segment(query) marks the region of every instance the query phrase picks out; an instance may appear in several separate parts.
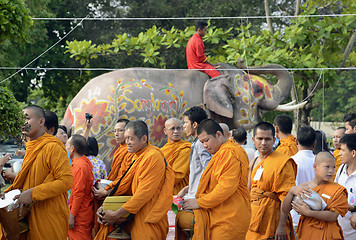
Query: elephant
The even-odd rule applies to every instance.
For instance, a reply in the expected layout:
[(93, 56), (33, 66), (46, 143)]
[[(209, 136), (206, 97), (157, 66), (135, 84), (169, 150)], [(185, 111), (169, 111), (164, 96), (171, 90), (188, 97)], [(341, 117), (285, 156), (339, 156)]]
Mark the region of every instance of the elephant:
[[(109, 72), (94, 78), (87, 83), (72, 100), (67, 109), (62, 123), (77, 133), (83, 133), (85, 125), (85, 113), (90, 113), (94, 116), (91, 134), (97, 138), (99, 145), (99, 155), (109, 167), (116, 147), (113, 130), (117, 119), (126, 118), (130, 120), (140, 119), (146, 122), (149, 128), (149, 140), (153, 145), (161, 146), (165, 143), (164, 124), (167, 119), (173, 117), (182, 119), (182, 115), (189, 107), (198, 106), (205, 108), (209, 117), (229, 125), (230, 129), (242, 126), (247, 129), (251, 129), (254, 125), (262, 120), (260, 110), (273, 111), (289, 96), (293, 81), (292, 77), (284, 67), (276, 64), (249, 68), (245, 71), (228, 64), (221, 63), (221, 75), (216, 78), (212, 79), (200, 71), (184, 69), (180, 70), (166, 70), (151, 68), (130, 68)], [(273, 85), (263, 78), (254, 74), (274, 74), (279, 81)], [(241, 62), (239, 67), (247, 69)]]

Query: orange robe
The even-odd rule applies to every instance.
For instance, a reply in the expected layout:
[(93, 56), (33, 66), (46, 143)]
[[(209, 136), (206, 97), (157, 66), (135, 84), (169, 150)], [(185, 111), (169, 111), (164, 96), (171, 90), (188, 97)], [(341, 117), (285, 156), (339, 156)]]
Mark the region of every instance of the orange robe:
[[(119, 180), (124, 172), (125, 172), (128, 166), (130, 165), (132, 157), (131, 158), (127, 158), (128, 155), (132, 156), (132, 154), (128, 153), (127, 146), (125, 143), (122, 143), (115, 152), (113, 158), (111, 170), (109, 174), (107, 179), (113, 181), (112, 183), (105, 187), (105, 191), (113, 188)], [(97, 221), (97, 217), (95, 213), (94, 215), (94, 234), (96, 235), (100, 228), (99, 224)], [(102, 204), (102, 201), (100, 201), (95, 198), (94, 199), (94, 214)]]
[(92, 228), (94, 211), (93, 210), (93, 196), (92, 189), (94, 181), (94, 176), (92, 172), (93, 167), (90, 161), (85, 155), (80, 158), (72, 159), (73, 185), (69, 202), (70, 206), (70, 211), (71, 215), (75, 216), (75, 223), (73, 228), (68, 230), (68, 236), (70, 240), (88, 240), (92, 239)]
[(115, 152), (114, 155), (112, 162), (112, 166), (109, 174), (107, 179), (113, 181), (117, 178), (121, 167), (121, 165), (126, 154), (128, 153), (127, 146), (125, 143), (122, 143)]
[(191, 142), (185, 141), (181, 140), (177, 142), (169, 142), (162, 147), (161, 150), (165, 157), (167, 161), (173, 169), (175, 173), (175, 179), (174, 186), (173, 195), (176, 195), (181, 189), (189, 184), (189, 176), (190, 160)]
[(46, 133), (44, 135), (35, 140), (26, 142), (27, 148), (21, 170), (17, 175), (13, 183), (6, 191), (14, 189), (20, 189), (27, 190), (33, 188), (32, 195), (33, 204), (30, 212), (28, 216), (29, 231), (26, 232), (27, 240), (67, 239), (69, 213), (68, 202), (68, 190), (72, 187), (73, 181), (71, 168), (65, 147), (59, 139)]
[(341, 165), (342, 164), (340, 155), (339, 154), (341, 149), (336, 149), (333, 153), (334, 158), (335, 156), (336, 162), (335, 173), (333, 179), (334, 180), (336, 176), (338, 170)]
[[(314, 218), (310, 217), (306, 217), (302, 215), (300, 218), (297, 229), (298, 240), (309, 239), (329, 240), (330, 239), (344, 239), (343, 236), (342, 230), (337, 221), (332, 222), (328, 221), (324, 221)], [(324, 210), (336, 212), (344, 217), (348, 210), (348, 203), (347, 190), (342, 186), (334, 182), (330, 182), (325, 184), (318, 186), (312, 189), (317, 192), (323, 199), (326, 202), (327, 206)]]
[[(246, 237), (247, 240), (260, 239), (266, 239), (275, 236), (275, 232), (279, 221), (281, 204), (291, 187), (295, 186), (295, 180), (297, 169), (296, 163), (286, 155), (275, 151), (273, 151), (269, 156), (254, 167), (251, 176), (251, 205), (252, 215), (250, 225)], [(264, 169), (260, 180), (253, 180), (259, 168)], [(287, 226), (287, 234), (293, 236), (293, 229), (290, 223)]]
[[(126, 230), (130, 233), (132, 239), (143, 239), (148, 240), (165, 239), (168, 232), (168, 221), (167, 214), (172, 202), (172, 194), (174, 182), (174, 172), (170, 165), (165, 163), (163, 153), (157, 148), (148, 143), (148, 146), (134, 154), (133, 159), (134, 163), (123, 179), (115, 194), (115, 196), (132, 194), (132, 198), (122, 206), (125, 210), (135, 215), (133, 221), (129, 223)], [(100, 240), (108, 239), (107, 234), (114, 228), (110, 227), (106, 227), (102, 225), (95, 239)]]
[(194, 210), (195, 222), (193, 239), (209, 240), (220, 239), (224, 240), (237, 239), (244, 239), (249, 225), (251, 215), (250, 200), (249, 192), (247, 187), (248, 177), (248, 171), (249, 161), (246, 153), (241, 146), (228, 141), (220, 146), (219, 150), (214, 154), (206, 168), (200, 180), (199, 186), (196, 195), (199, 209)]
[(280, 140), (280, 144), (277, 148), (276, 151), (287, 155), (290, 157), (295, 155), (298, 151), (298, 149), (296, 143), (296, 138), (292, 135), (287, 136), (289, 137)]

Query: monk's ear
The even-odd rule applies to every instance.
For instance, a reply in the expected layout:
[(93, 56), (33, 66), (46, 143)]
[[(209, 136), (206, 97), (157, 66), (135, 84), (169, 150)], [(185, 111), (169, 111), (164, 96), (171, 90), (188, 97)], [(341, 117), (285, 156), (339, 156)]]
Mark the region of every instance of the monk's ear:
[(142, 143), (143, 142), (147, 142), (148, 138), (147, 135), (143, 135), (141, 138)]
[(45, 118), (41, 118), (39, 119), (40, 121), (40, 126), (44, 126), (45, 122)]
[(216, 138), (221, 138), (223, 135), (224, 134), (219, 131), (217, 131), (216, 134)]
[(168, 136), (166, 128), (164, 128), (164, 132), (166, 136)]

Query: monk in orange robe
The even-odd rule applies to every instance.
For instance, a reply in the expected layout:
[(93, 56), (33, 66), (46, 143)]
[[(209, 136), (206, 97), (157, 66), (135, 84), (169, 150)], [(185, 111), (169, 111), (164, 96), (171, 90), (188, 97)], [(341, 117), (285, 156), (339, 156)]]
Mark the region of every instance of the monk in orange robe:
[(196, 198), (183, 200), (183, 209), (193, 209), (195, 222), (193, 239), (209, 240), (218, 239), (244, 239), (249, 225), (251, 214), (249, 191), (247, 187), (248, 175), (248, 157), (244, 150), (239, 146), (226, 138), (223, 133), (223, 130), (215, 120), (207, 119), (200, 123), (197, 130), (198, 136), (204, 147), (207, 151), (213, 155), (200, 180), (196, 196)]
[(69, 240), (88, 240), (92, 239), (93, 210), (93, 196), (92, 189), (94, 181), (94, 176), (92, 172), (93, 167), (89, 159), (84, 154), (87, 147), (86, 139), (83, 136), (75, 134), (67, 141), (66, 146), (72, 160), (73, 185), (69, 202), (70, 206), (70, 210), (69, 229), (68, 234)]
[(276, 150), (276, 151), (287, 155), (291, 157), (295, 155), (298, 151), (296, 140), (296, 138), (291, 134), (292, 130), (293, 123), (291, 118), (289, 116), (285, 115), (278, 115), (274, 120), (274, 124), (276, 137), (280, 140), (280, 143)]
[(97, 213), (99, 223), (103, 224), (95, 239), (97, 240), (108, 239), (107, 236), (113, 225), (126, 220), (121, 217), (128, 213), (135, 214), (134, 219), (126, 225), (125, 230), (131, 235), (131, 239), (165, 239), (168, 232), (168, 223), (167, 214), (172, 202), (172, 196), (174, 181), (174, 171), (166, 162), (162, 153), (158, 148), (153, 146), (148, 143), (148, 129), (146, 123), (140, 120), (130, 122), (126, 127), (125, 135), (128, 151), (134, 154), (132, 164), (123, 178), (115, 194), (116, 196), (121, 195), (128, 195), (132, 194), (132, 198), (125, 203), (121, 208), (115, 211), (108, 210), (103, 212), (101, 207)]
[(45, 116), (43, 109), (35, 105), (31, 105), (24, 109), (25, 119), (25, 126), (23, 132), (29, 139), (26, 145), (26, 154), (20, 171), (17, 175), (13, 183), (5, 192), (15, 189), (21, 189), (22, 193), (16, 197), (19, 200), (21, 212), (23, 207), (30, 206), (30, 212), (27, 218), (29, 226), (29, 230), (23, 234), (23, 237), (29, 240), (67, 239), (69, 213), (68, 202), (68, 190), (72, 187), (73, 181), (71, 168), (65, 147), (59, 139), (46, 133), (44, 128)]
[[(275, 139), (275, 134), (273, 125), (266, 122), (261, 122), (255, 126), (253, 134), (253, 141), (259, 153), (258, 158), (251, 162), (251, 167), (252, 171), (250, 179), (251, 179), (251, 205), (252, 215), (250, 225), (245, 239), (251, 240), (256, 239), (266, 239), (273, 238), (275, 235), (276, 229), (279, 222), (281, 204), (291, 187), (295, 186), (295, 182), (297, 167), (293, 159), (284, 154), (272, 150)], [(286, 221), (286, 231), (289, 237), (288, 239), (294, 239), (294, 233), (291, 218)]]
[[(126, 168), (130, 165), (130, 159), (126, 159), (129, 161), (123, 161), (128, 153), (127, 148), (124, 137), (125, 127), (130, 120), (124, 119), (119, 119), (116, 124), (114, 128), (115, 136), (116, 141), (119, 146), (115, 152), (113, 158), (110, 172), (107, 179), (113, 181), (111, 184), (104, 189), (100, 184), (96, 184), (97, 188), (93, 188), (94, 197), (94, 212), (96, 212), (101, 205), (106, 196), (110, 195), (108, 191), (114, 186), (115, 186), (122, 173), (125, 172)], [(100, 227), (96, 219), (96, 215), (94, 215), (94, 236), (98, 232)]]
[(183, 129), (179, 120), (175, 118), (171, 118), (166, 121), (164, 131), (168, 138), (168, 143), (163, 146), (161, 150), (165, 157), (167, 161), (173, 169), (175, 173), (175, 181), (174, 186), (173, 195), (176, 195), (183, 188), (189, 184), (189, 179), (190, 157), (190, 151), (191, 143), (187, 141), (182, 140), (182, 135)]
[(220, 75), (220, 71), (216, 70), (217, 65), (213, 64), (210, 63), (205, 55), (205, 47), (202, 38), (206, 35), (207, 29), (207, 23), (202, 21), (198, 21), (195, 26), (196, 32), (190, 39), (187, 44), (186, 49), (186, 57), (187, 61), (188, 69), (202, 69), (198, 71), (200, 71), (205, 73), (211, 77), (212, 78), (216, 77)]
[(335, 149), (334, 153), (333, 151), (333, 156), (335, 157), (336, 161), (335, 175), (334, 175), (333, 179), (334, 181), (337, 172), (342, 163), (341, 160), (341, 158), (339, 154), (341, 149), (341, 145), (339, 142), (339, 141), (345, 134), (346, 128), (342, 127), (338, 127), (334, 132), (333, 137), (333, 142)]
[[(289, 212), (292, 208), (301, 214), (297, 229), (297, 238), (302, 240), (305, 239), (318, 239), (322, 240), (335, 239), (344, 239), (341, 227), (339, 225), (337, 219), (339, 215), (344, 216), (348, 210), (348, 202), (347, 191), (343, 186), (331, 181), (334, 175), (336, 162), (334, 157), (328, 152), (320, 152), (317, 156), (313, 166), (315, 171), (315, 177), (312, 181), (303, 183), (296, 187), (291, 188), (282, 205), (281, 219), (285, 219)], [(303, 202), (299, 203), (292, 201), (295, 195), (305, 197), (312, 192), (309, 191), (311, 189), (318, 193), (327, 205), (324, 210), (311, 210), (307, 204)], [(285, 224), (284, 226), (281, 220), (276, 235), (276, 239), (285, 239)]]
[(115, 151), (114, 156), (112, 162), (111, 170), (108, 176), (108, 180), (114, 181), (118, 176), (121, 166), (121, 164), (126, 154), (128, 153), (127, 148), (124, 137), (125, 127), (129, 121), (130, 120), (124, 119), (119, 119), (116, 124), (114, 128), (115, 134), (115, 139), (116, 141), (119, 146), (117, 150)]

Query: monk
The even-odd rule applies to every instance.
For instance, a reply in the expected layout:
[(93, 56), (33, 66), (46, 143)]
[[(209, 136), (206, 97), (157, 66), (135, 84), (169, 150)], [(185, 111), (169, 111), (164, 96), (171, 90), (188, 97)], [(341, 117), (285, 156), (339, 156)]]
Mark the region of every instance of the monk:
[(68, 202), (68, 195), (67, 191), (72, 187), (73, 181), (72, 173), (66, 150), (62, 142), (57, 138), (46, 133), (44, 128), (45, 116), (43, 109), (36, 105), (32, 105), (24, 108), (25, 120), (25, 126), (22, 133), (30, 139), (26, 144), (27, 148), (21, 170), (17, 175), (13, 183), (6, 191), (17, 189), (21, 189), (22, 193), (16, 197), (19, 201), (20, 205), (20, 213), (24, 207), (30, 206), (30, 212), (27, 218), (29, 226), (29, 230), (23, 234), (26, 239), (30, 240), (67, 239), (69, 213)]
[[(322, 240), (337, 239), (344, 239), (341, 227), (339, 225), (337, 219), (339, 215), (344, 216), (348, 210), (347, 190), (343, 186), (331, 181), (334, 175), (336, 162), (334, 157), (328, 152), (321, 152), (316, 155), (315, 162), (313, 166), (315, 173), (315, 178), (311, 181), (303, 183), (291, 189), (285, 198), (282, 207), (281, 216), (275, 239), (286, 239), (285, 222), (281, 220), (287, 218), (289, 212), (292, 208), (300, 214), (301, 214), (297, 229), (297, 234), (298, 240), (308, 239), (318, 239)], [(307, 197), (311, 193), (310, 189), (316, 191), (321, 197), (327, 205), (324, 210), (311, 210), (307, 204), (303, 202), (299, 203), (292, 201), (295, 195), (303, 197)]]
[[(297, 166), (293, 160), (286, 155), (273, 150), (273, 145), (275, 141), (275, 129), (272, 124), (265, 122), (260, 122), (254, 127), (253, 134), (253, 141), (260, 155), (251, 164), (251, 208), (252, 212), (250, 225), (245, 239), (251, 240), (256, 239), (272, 239), (275, 235), (277, 225), (278, 227), (281, 204), (291, 187), (295, 186), (296, 170)], [(286, 231), (290, 239), (294, 239), (293, 227), (290, 218), (286, 224)]]
[(218, 65), (210, 63), (205, 55), (205, 47), (202, 38), (207, 34), (207, 28), (208, 24), (203, 21), (197, 21), (195, 28), (196, 32), (190, 39), (187, 44), (186, 49), (186, 54), (188, 69), (196, 69), (207, 74), (212, 78), (214, 78), (222, 74), (215, 68), (219, 66)]
[(200, 123), (197, 131), (199, 139), (207, 151), (213, 155), (200, 180), (199, 186), (195, 198), (184, 200), (183, 205), (183, 209), (193, 209), (195, 222), (193, 239), (200, 239), (204, 240), (215, 239), (244, 239), (248, 228), (251, 215), (250, 201), (249, 192), (247, 187), (248, 175), (248, 158), (246, 152), (239, 146), (224, 136), (223, 130), (215, 120), (207, 119)]
[(228, 139), (232, 138), (231, 137), (231, 134), (229, 130), (229, 126), (227, 124), (223, 123), (219, 123), (219, 124), (223, 131), (224, 136)]
[(83, 136), (75, 134), (70, 137), (66, 144), (66, 147), (71, 157), (72, 161), (73, 185), (69, 202), (70, 206), (70, 210), (69, 229), (68, 234), (69, 240), (88, 240), (92, 239), (93, 210), (93, 196), (92, 189), (94, 181), (94, 176), (92, 170), (93, 167), (90, 161), (84, 154), (87, 147), (87, 141)]
[[(96, 184), (97, 188), (93, 188), (94, 198), (95, 196), (94, 203), (94, 211), (96, 212), (101, 205), (103, 200), (110, 194), (111, 190), (117, 183), (132, 161), (132, 154), (128, 153), (127, 146), (125, 142), (124, 131), (125, 133), (125, 128), (129, 120), (125, 119), (119, 119), (116, 124), (114, 128), (115, 136), (116, 141), (119, 146), (115, 152), (114, 156), (112, 161), (111, 170), (108, 176), (108, 180), (114, 181), (104, 188), (100, 184)], [(94, 234), (98, 233), (100, 226), (96, 220), (96, 216), (94, 216)]]
[(168, 141), (161, 149), (167, 161), (173, 169), (175, 174), (175, 180), (174, 184), (173, 195), (176, 195), (181, 189), (189, 184), (189, 173), (190, 155), (190, 151), (191, 143), (187, 141), (182, 140), (182, 136), (183, 130), (181, 123), (178, 119), (174, 118), (169, 118), (165, 123), (164, 133), (168, 136)]
[(341, 158), (339, 154), (341, 149), (341, 145), (339, 142), (341, 138), (345, 135), (346, 128), (342, 127), (338, 127), (334, 132), (333, 137), (333, 142), (335, 149), (333, 153), (334, 158), (335, 156), (336, 162), (335, 175), (334, 174), (333, 181), (335, 178), (335, 176), (337, 172), (342, 163), (341, 160)]
[(280, 143), (276, 150), (276, 151), (287, 155), (290, 157), (294, 155), (298, 152), (298, 150), (296, 142), (296, 138), (291, 134), (292, 130), (293, 123), (291, 118), (287, 115), (278, 115), (274, 120), (274, 125), (276, 137), (277, 138), (279, 139)]
[(356, 133), (356, 113), (350, 113), (346, 115), (345, 114), (343, 121), (345, 122), (345, 126), (346, 130), (345, 133), (347, 134)]
[(172, 196), (174, 181), (174, 171), (165, 160), (163, 155), (159, 148), (155, 147), (148, 143), (148, 127), (141, 119), (128, 123), (125, 129), (125, 135), (128, 152), (134, 154), (132, 164), (123, 178), (115, 194), (116, 196), (121, 195), (128, 195), (132, 194), (132, 198), (125, 203), (121, 208), (115, 211), (108, 210), (104, 211), (100, 207), (97, 213), (99, 222), (102, 226), (95, 239), (98, 240), (107, 239), (107, 234), (114, 224), (121, 223), (126, 220), (121, 217), (128, 213), (135, 214), (133, 220), (126, 225), (125, 231), (131, 235), (131, 239), (137, 240), (144, 239), (165, 239), (168, 232), (168, 221), (167, 214), (172, 202)]

